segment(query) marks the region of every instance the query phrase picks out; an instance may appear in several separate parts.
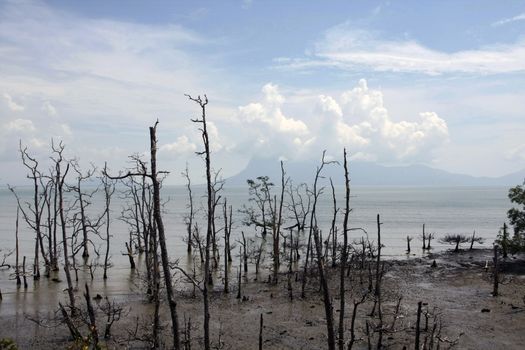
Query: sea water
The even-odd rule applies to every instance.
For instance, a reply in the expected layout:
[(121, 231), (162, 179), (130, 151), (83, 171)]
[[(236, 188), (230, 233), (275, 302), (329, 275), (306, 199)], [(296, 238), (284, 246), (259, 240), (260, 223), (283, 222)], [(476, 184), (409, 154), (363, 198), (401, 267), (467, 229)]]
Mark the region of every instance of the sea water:
[[(424, 223), (426, 232), (434, 234), (435, 238), (432, 242), (433, 251), (439, 251), (450, 247), (439, 242), (439, 238), (447, 234), (460, 234), (471, 235), (475, 231), (477, 237), (484, 237), (484, 247), (490, 247), (506, 219), (506, 212), (511, 206), (507, 196), (508, 189), (504, 187), (365, 187), (353, 186), (351, 190), (349, 227), (360, 229), (350, 231), (350, 241), (356, 241), (366, 234), (371, 241), (377, 241), (377, 214), (380, 215), (383, 255), (388, 258), (406, 258), (406, 236), (412, 237), (412, 254), (422, 255), (422, 242), (420, 238)], [(126, 295), (139, 288), (138, 275), (144, 259), (137, 256), (138, 272), (130, 271), (124, 243), (129, 240), (129, 227), (121, 218), (123, 209), (130, 200), (116, 192), (111, 203), (111, 267), (108, 281), (102, 281), (102, 267), (95, 269), (95, 288), (101, 289), (103, 294), (113, 296)], [(4, 295), (4, 302), (0, 304), (0, 314), (39, 310), (47, 305), (55, 307), (59, 299), (64, 299), (65, 277), (58, 275), (64, 282), (58, 284), (43, 277), (38, 283), (29, 278), (30, 288), (26, 290), (16, 288), (11, 269), (0, 269), (0, 289)], [(180, 261), (185, 267), (192, 264), (186, 250), (184, 217), (188, 212), (188, 193), (184, 186), (164, 186), (162, 190), (163, 216), (170, 259)], [(8, 189), (0, 189), (0, 260), (15, 249), (16, 199)], [(239, 210), (243, 205), (250, 206), (248, 186), (225, 187), (221, 193), (221, 200), (225, 198), (233, 208), (233, 225), (231, 241), (234, 245), (243, 231), (247, 237), (254, 237), (254, 228), (242, 225), (244, 215)], [(328, 235), (333, 214), (333, 201), (330, 187), (325, 187), (319, 198), (317, 209), (317, 220), (325, 239)], [(35, 235), (20, 215), (19, 230), (20, 264), (24, 255), (27, 259), (26, 270), (31, 273), (34, 254)], [(201, 232), (205, 232), (205, 187), (197, 186), (193, 190), (197, 222), (201, 223)], [(93, 216), (100, 215), (105, 208), (102, 193), (94, 194), (87, 212)], [(343, 219), (344, 188), (338, 187), (335, 192), (339, 209), (337, 223), (340, 233)], [(23, 204), (32, 200), (32, 189), (20, 186), (17, 191)], [(105, 250), (105, 242), (97, 237), (91, 237), (100, 255), (97, 262), (102, 263)], [(290, 212), (284, 208), (284, 227), (294, 225)], [(217, 208), (217, 228), (223, 228), (222, 205)], [(13, 252), (5, 261), (14, 265), (15, 257)], [(91, 258), (97, 259), (94, 249), (90, 247)], [(87, 269), (81, 270), (82, 278), (86, 279)], [(82, 259), (79, 252), (77, 264), (82, 266)], [(72, 200), (71, 195), (66, 194), (66, 204)], [(218, 232), (218, 239), (222, 243), (223, 232)], [(272, 192), (279, 197), (279, 190), (275, 187)], [(238, 243), (233, 255), (238, 254)], [(266, 262), (271, 263), (268, 255)]]

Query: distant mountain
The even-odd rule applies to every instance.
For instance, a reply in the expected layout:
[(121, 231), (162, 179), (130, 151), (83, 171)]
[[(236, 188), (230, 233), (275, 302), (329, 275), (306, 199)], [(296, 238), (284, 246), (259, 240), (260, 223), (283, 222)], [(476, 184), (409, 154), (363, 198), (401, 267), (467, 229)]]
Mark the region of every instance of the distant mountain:
[[(525, 169), (518, 172), (499, 177), (476, 177), (468, 175), (451, 173), (443, 170), (436, 169), (423, 165), (397, 166), (384, 166), (369, 162), (357, 161), (350, 161), (349, 166), (350, 176), (352, 185), (375, 186), (500, 186), (510, 186), (523, 183), (525, 176)], [(277, 184), (280, 183), (280, 167), (279, 162), (275, 160), (258, 158), (260, 159), (252, 159), (243, 171), (227, 179), (227, 185), (245, 185), (247, 179), (254, 179), (259, 176), (269, 176), (271, 181)], [(285, 170), (288, 176), (296, 183), (312, 183), (318, 163), (311, 161), (296, 162), (290, 161), (285, 163)], [(332, 178), (335, 184), (344, 185), (344, 175), (342, 165), (331, 164), (326, 166), (322, 173), (325, 178)]]

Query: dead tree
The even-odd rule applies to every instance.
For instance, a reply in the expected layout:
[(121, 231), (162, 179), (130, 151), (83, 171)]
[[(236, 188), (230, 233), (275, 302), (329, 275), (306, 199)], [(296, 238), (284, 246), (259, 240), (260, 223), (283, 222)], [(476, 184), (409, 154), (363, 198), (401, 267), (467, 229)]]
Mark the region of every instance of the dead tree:
[(423, 224), (422, 229), (422, 240), (423, 244), (422, 249), (425, 250), (427, 249), (426, 244), (426, 237), (425, 228), (425, 224)]
[[(313, 203), (310, 224), (310, 234), (313, 234), (317, 258), (317, 265), (318, 267), (320, 284), (323, 295), (323, 300), (324, 304), (327, 328), (327, 341), (329, 350), (335, 350), (335, 342), (334, 321), (332, 303), (325, 268), (325, 264), (322, 252), (322, 243), (317, 225), (316, 208), (319, 196), (323, 193), (323, 188), (317, 189), (318, 181), (323, 168), (325, 165), (331, 163), (325, 161), (325, 152), (323, 152), (321, 164), (317, 169), (313, 186)], [(306, 269), (303, 278), (303, 284), (306, 279)], [(307, 258), (305, 264), (307, 267), (308, 257), (308, 250), (307, 252)]]
[(290, 231), (290, 235), (289, 233), (290, 239), (290, 248), (288, 269), (287, 280), (287, 287), (290, 301), (294, 300), (293, 299), (293, 293), (292, 276), (293, 270), (292, 272), (293, 258), (293, 248), (292, 250), (293, 244), (293, 236), (291, 228)]
[(498, 296), (499, 280), (499, 270), (498, 249), (498, 245), (494, 245), (494, 249), (493, 247), (494, 252), (493, 263), (494, 263), (493, 278), (493, 291), (492, 295), (495, 296), (493, 297)]
[[(284, 198), (284, 194), (286, 186), (285, 173), (283, 161), (280, 162), (281, 170), (281, 192), (279, 204), (279, 210), (277, 215), (273, 215), (274, 219), (272, 222), (273, 258), (273, 282), (275, 285), (278, 281), (278, 275), (280, 264), (280, 258), (279, 241), (281, 232), (282, 220), (282, 214)], [(274, 210), (277, 210), (277, 203), (274, 204)]]
[(151, 178), (153, 186), (153, 201), (154, 209), (153, 213), (158, 235), (159, 244), (161, 249), (161, 257), (167, 294), (172, 324), (173, 346), (175, 350), (179, 350), (180, 348), (179, 331), (177, 309), (177, 305), (174, 296), (171, 273), (169, 267), (169, 259), (167, 250), (164, 226), (161, 214), (160, 193), (160, 186), (157, 169), (156, 159), (157, 147), (156, 128), (158, 124), (158, 120), (154, 126), (149, 128), (150, 134), (151, 172)]
[(206, 120), (206, 106), (209, 102), (205, 94), (203, 99), (199, 96), (196, 98), (186, 95), (191, 100), (198, 104), (201, 110), (201, 115), (200, 119), (192, 119), (193, 123), (201, 124), (200, 129), (204, 147), (204, 151), (197, 152), (197, 154), (204, 157), (206, 170), (207, 196), (207, 227), (205, 253), (204, 270), (203, 297), (204, 311), (204, 344), (205, 350), (210, 350), (210, 343), (209, 324), (210, 320), (208, 288), (208, 281), (210, 274), (210, 253), (209, 251), (213, 232), (214, 218), (214, 202), (215, 196), (212, 182), (211, 167), (211, 155), (209, 138)]
[(193, 231), (193, 244), (198, 248), (201, 264), (204, 264), (205, 258), (203, 243), (203, 238), (200, 233), (199, 224), (195, 223)]
[(324, 260), (322, 254), (322, 242), (320, 241), (318, 228), (316, 227), (313, 233), (314, 237), (317, 256), (317, 261), (319, 272), (319, 278), (323, 295), (323, 299), (325, 311), (326, 320), (327, 328), (327, 334), (328, 350), (335, 350), (335, 341), (334, 324), (333, 309), (326, 274)]
[[(338, 344), (339, 350), (344, 350), (344, 326), (345, 304), (345, 273), (348, 256), (348, 223), (350, 210), (350, 183), (346, 149), (344, 149), (344, 162), (345, 184), (345, 208), (343, 226), (343, 245), (341, 249), (340, 274), (340, 288), (339, 292), (340, 296), (340, 309), (338, 333)], [(331, 179), (330, 180), (333, 194), (334, 210), (336, 212), (336, 206), (335, 193)], [(332, 227), (335, 227), (335, 217), (336, 213), (334, 213), (334, 219), (333, 217)]]
[[(43, 189), (42, 193), (46, 214), (45, 226), (47, 226), (48, 257), (50, 268), (55, 271), (58, 270), (58, 263), (56, 253), (56, 224), (57, 218), (56, 201), (56, 186), (52, 169), (50, 176), (44, 176), (40, 178), (40, 184)], [(54, 203), (52, 203), (53, 196), (55, 199)], [(44, 182), (44, 178), (48, 178), (46, 182)], [(53, 211), (52, 208), (52, 204), (54, 204)], [(46, 234), (42, 235), (46, 237)]]
[(330, 235), (332, 239), (332, 267), (335, 267), (337, 264), (337, 231), (336, 222), (337, 216), (339, 209), (337, 206), (337, 202), (336, 198), (335, 189), (333, 183), (332, 178), (330, 178), (330, 184), (332, 192), (333, 211), (333, 215), (331, 225), (329, 237), (328, 241), (329, 239), (330, 241)]
[[(56, 180), (57, 178), (55, 173), (55, 169), (52, 167), (50, 171), (50, 178), (51, 176), (50, 182), (52, 187), (53, 199), (53, 215), (51, 220), (52, 226), (53, 248), (53, 252), (51, 260), (51, 264), (54, 271), (58, 271), (59, 269), (58, 265), (57, 238), (58, 216), (58, 187), (59, 185)], [(50, 213), (47, 217), (51, 217)]]
[(26, 268), (25, 270), (26, 262), (26, 256), (23, 256), (22, 273), (24, 288), (25, 289), (29, 288), (28, 287), (27, 281)]
[(88, 284), (86, 282), (85, 287), (85, 291), (84, 296), (86, 301), (87, 309), (89, 320), (88, 324), (92, 339), (93, 339), (93, 344), (95, 349), (99, 348), (98, 347), (99, 339), (98, 330), (96, 324), (96, 317), (94, 309), (92, 304), (91, 301)]
[(9, 187), (9, 188), (16, 198), (24, 219), (27, 224), (36, 233), (35, 244), (35, 249), (33, 269), (33, 276), (34, 280), (38, 280), (40, 277), (40, 268), (39, 257), (41, 253), (44, 260), (46, 269), (45, 272), (46, 277), (49, 277), (50, 265), (44, 249), (41, 226), (43, 207), (45, 203), (39, 186), (41, 182), (42, 174), (39, 169), (39, 164), (37, 160), (29, 155), (27, 147), (23, 147), (20, 142), (19, 149), (23, 164), (29, 171), (27, 178), (33, 182), (33, 197), (32, 203), (26, 202), (25, 203), (26, 210), (22, 205), (18, 196), (13, 187)]
[(381, 250), (382, 246), (381, 241), (381, 227), (382, 223), (380, 221), (380, 216), (378, 213), (376, 218), (377, 226), (377, 238), (378, 236), (377, 245), (376, 263), (375, 268), (376, 268), (375, 275), (374, 301), (374, 303), (371, 315), (372, 316), (374, 315), (376, 306), (378, 307), (378, 314), (380, 323), (380, 327), (382, 327), (382, 319), (381, 296), (381, 283), (383, 272), (381, 262)]
[(434, 233), (428, 233), (427, 236), (427, 245), (426, 249), (430, 251), (432, 249), (431, 247), (431, 243), (432, 239), (436, 238)]
[(238, 274), (238, 285), (236, 298), (239, 299), (241, 299), (242, 295), (242, 275), (240, 263), (239, 264), (237, 276)]
[(188, 203), (187, 208), (189, 209), (189, 213), (186, 215), (185, 220), (187, 231), (187, 252), (190, 253), (192, 249), (192, 239), (193, 233), (192, 235), (194, 215), (193, 198), (191, 186), (191, 181), (188, 170), (188, 166), (186, 163), (186, 167), (184, 172), (182, 172), (182, 176), (185, 177), (187, 182), (186, 187), (188, 191)]
[(189, 317), (187, 322), (186, 323), (186, 318), (184, 314), (185, 331), (184, 332), (184, 340), (185, 350), (191, 350), (191, 317)]
[(80, 333), (78, 329), (73, 322), (70, 317), (63, 305), (59, 302), (59, 308), (63, 317), (63, 321), (67, 326), (73, 339), (73, 340), (77, 340), (82, 339), (82, 335)]
[(224, 223), (224, 292), (229, 294), (229, 281), (228, 277), (229, 271), (229, 264), (231, 260), (230, 244), (230, 240), (232, 220), (232, 209), (230, 205), (230, 214), (228, 217), (227, 202), (226, 198), (223, 205)]
[(323, 151), (321, 165), (317, 167), (317, 168), (314, 180), (314, 185), (312, 193), (313, 202), (310, 217), (309, 233), (308, 238), (306, 256), (303, 272), (301, 290), (301, 297), (305, 299), (305, 289), (307, 281), (308, 263), (310, 255), (310, 252), (312, 245), (311, 241), (314, 229), (317, 225), (316, 211), (316, 207), (318, 199), (323, 190), (322, 188), (318, 190), (317, 185), (318, 180), (320, 176), (322, 170), (325, 165), (333, 163), (325, 161), (325, 155), (326, 151)]
[(85, 173), (82, 172), (77, 160), (72, 160), (70, 163), (72, 168), (77, 175), (75, 185), (68, 186), (70, 190), (74, 193), (75, 200), (75, 204), (78, 205), (78, 218), (82, 235), (82, 241), (81, 245), (82, 251), (82, 256), (85, 262), (89, 256), (88, 241), (89, 243), (88, 235), (89, 225), (86, 210), (91, 203), (89, 200), (95, 193), (99, 189), (89, 192), (83, 192), (83, 183), (91, 179), (96, 170), (94, 166)]
[(175, 299), (169, 260), (167, 249), (165, 231), (161, 213), (160, 188), (159, 174), (164, 172), (157, 171), (157, 165), (156, 161), (157, 153), (157, 146), (156, 129), (158, 124), (158, 120), (153, 127), (149, 127), (150, 141), (150, 159), (151, 173), (140, 172), (136, 173), (129, 172), (125, 175), (121, 176), (110, 176), (105, 173), (110, 179), (122, 179), (134, 176), (148, 177), (151, 181), (153, 186), (153, 215), (154, 221), (158, 235), (158, 241), (161, 252), (161, 258), (165, 284), (172, 325), (173, 349), (180, 350), (179, 328), (177, 310), (177, 304)]
[(289, 186), (287, 192), (290, 199), (290, 203), (288, 205), (288, 210), (294, 215), (291, 217), (296, 223), (292, 226), (286, 228), (290, 229), (295, 227), (300, 232), (304, 231), (306, 223), (307, 218), (309, 214), (311, 203), (311, 193), (309, 189), (307, 184), (303, 183), (299, 185), (294, 187), (292, 182), (290, 179)]
[(106, 321), (104, 335), (104, 339), (109, 340), (111, 337), (111, 328), (114, 322), (119, 321), (121, 317), (123, 309), (114, 302), (110, 302), (106, 296), (106, 304), (103, 306), (101, 308), (104, 313), (106, 317)]
[(65, 179), (70, 168), (70, 163), (66, 162), (65, 170), (62, 175), (62, 168), (64, 160), (63, 154), (65, 147), (61, 141), (56, 147), (52, 140), (52, 148), (54, 155), (52, 158), (55, 166), (55, 180), (57, 184), (58, 200), (59, 202), (58, 209), (60, 220), (62, 234), (62, 238), (64, 259), (64, 270), (66, 277), (68, 288), (67, 288), (70, 304), (72, 317), (76, 314), (74, 293), (73, 292), (73, 286), (70, 271), (70, 266), (67, 241), (66, 222), (64, 204), (64, 187)]
[(103, 279), (108, 279), (107, 271), (109, 267), (110, 236), (110, 210), (111, 198), (115, 190), (115, 186), (110, 180), (107, 176), (101, 176), (101, 181), (103, 186), (105, 202), (105, 212), (104, 210), (106, 233), (105, 237), (106, 245), (106, 249), (104, 261), (104, 268)]
[(17, 289), (21, 284), (19, 265), (19, 234), (18, 236), (19, 230), (19, 213), (20, 209), (18, 205), (17, 207), (16, 221), (15, 228), (15, 274)]
[(422, 302), (420, 301), (418, 302), (417, 315), (416, 326), (415, 345), (415, 350), (419, 350), (420, 348), (420, 326)]
[[(153, 192), (152, 185), (146, 181), (150, 178), (145, 175), (139, 175), (122, 179), (122, 184), (127, 188), (123, 193), (125, 199), (132, 199), (127, 204), (123, 211), (120, 219), (128, 224), (129, 228), (129, 250), (127, 255), (132, 258), (133, 246), (137, 249), (140, 254), (145, 253), (146, 271), (146, 278), (148, 286), (148, 292), (152, 291), (153, 250), (156, 252), (157, 247), (150, 247), (150, 242), (152, 241), (154, 216), (153, 218)], [(130, 171), (139, 174), (148, 174), (146, 162), (138, 155), (129, 156), (134, 164)], [(163, 178), (158, 178), (159, 186)], [(164, 175), (164, 171), (159, 173)]]
[[(211, 233), (212, 231), (211, 240), (211, 244), (213, 263), (213, 268), (216, 269), (218, 268), (220, 257), (220, 253), (218, 247), (217, 230), (215, 222), (215, 213), (217, 212), (217, 208), (220, 202), (221, 196), (217, 194), (222, 190), (224, 185), (224, 181), (219, 178), (220, 171), (214, 174), (211, 186), (212, 188), (212, 220), (211, 222), (212, 226)], [(209, 279), (209, 283), (213, 284), (212, 274), (210, 272)]]
[(361, 298), (360, 300), (354, 300), (353, 303), (353, 308), (351, 320), (350, 333), (350, 340), (347, 349), (351, 350), (356, 340), (355, 329), (355, 324), (357, 313), (357, 309), (360, 304), (364, 303), (368, 294), (369, 293), (364, 293)]
[(476, 237), (475, 235), (475, 231), (473, 231), (473, 233), (469, 241), (470, 241), (470, 246), (469, 250), (472, 250), (473, 248), (474, 243), (476, 243), (483, 244), (483, 240), (484, 241), (482, 237)]
[[(11, 269), (12, 266), (8, 263), (6, 262), (8, 257), (13, 253), (13, 251), (9, 251), (6, 253), (4, 253), (2, 258), (0, 261), (0, 269), (4, 268)], [(0, 249), (0, 252), (2, 252), (2, 249)]]
[[(231, 251), (232, 247), (231, 246), (231, 240), (230, 240), (232, 228), (233, 221), (232, 216), (233, 218), (233, 210), (231, 204), (229, 207), (229, 212), (228, 214), (226, 207), (225, 210), (225, 231), (226, 241), (225, 254), (227, 254), (227, 260), (230, 264), (233, 261)], [(226, 205), (226, 200), (225, 203)]]
[(263, 346), (263, 339), (262, 335), (263, 331), (263, 315), (261, 312), (260, 317), (259, 333), (258, 344), (259, 344), (258, 349), (261, 350), (262, 350)]

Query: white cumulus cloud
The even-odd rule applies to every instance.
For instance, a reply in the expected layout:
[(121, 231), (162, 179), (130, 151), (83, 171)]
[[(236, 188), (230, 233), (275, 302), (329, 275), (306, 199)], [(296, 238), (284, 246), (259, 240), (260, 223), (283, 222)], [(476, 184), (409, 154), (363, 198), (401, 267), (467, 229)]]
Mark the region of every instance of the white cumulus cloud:
[(384, 103), (383, 92), (369, 88), (366, 79), (361, 79), (355, 87), (342, 93), (339, 98), (323, 94), (307, 98), (285, 98), (273, 84), (264, 85), (262, 101), (239, 107), (239, 120), (243, 129), (243, 138), (238, 147), (245, 151), (249, 150), (260, 155), (284, 157), (288, 159), (301, 158), (308, 158), (324, 149), (334, 153), (345, 147), (359, 159), (373, 160), (388, 163), (419, 161), (432, 161), (434, 151), (449, 140), (448, 124), (435, 112), (423, 111), (418, 117), (405, 120), (393, 119)]
[(301, 151), (308, 142), (311, 137), (308, 127), (304, 121), (297, 118), (287, 116), (283, 111), (282, 107), (286, 102), (285, 97), (281, 94), (277, 85), (269, 83), (262, 87), (263, 99), (259, 102), (253, 102), (238, 108), (236, 127), (242, 128), (241, 138), (244, 139), (237, 145), (236, 149), (241, 152), (246, 153), (254, 152), (256, 153), (280, 157), (293, 158), (293, 155)]
[(297, 135), (304, 135), (308, 133), (308, 128), (304, 122), (291, 118), (285, 116), (282, 111), (281, 107), (285, 100), (278, 90), (278, 86), (268, 83), (262, 89), (264, 96), (264, 102), (260, 103), (251, 103), (245, 106), (239, 107), (239, 113), (240, 119), (250, 123), (264, 124), (275, 132), (287, 133)]
[(161, 152), (165, 152), (176, 155), (185, 155), (197, 151), (197, 146), (189, 140), (188, 136), (183, 135), (178, 137), (177, 137), (176, 141), (172, 143), (162, 145), (159, 150)]
[(382, 91), (368, 88), (366, 80), (361, 79), (356, 87), (342, 94), (340, 108), (343, 112), (342, 118), (338, 121), (340, 134), (346, 135), (346, 139), (340, 137), (349, 148), (362, 153), (363, 157), (384, 161), (393, 161), (416, 160), (420, 157), (428, 157), (432, 149), (447, 141), (449, 136), (447, 123), (434, 112), (421, 112), (418, 121), (394, 121), (389, 114), (388, 110), (384, 104)]

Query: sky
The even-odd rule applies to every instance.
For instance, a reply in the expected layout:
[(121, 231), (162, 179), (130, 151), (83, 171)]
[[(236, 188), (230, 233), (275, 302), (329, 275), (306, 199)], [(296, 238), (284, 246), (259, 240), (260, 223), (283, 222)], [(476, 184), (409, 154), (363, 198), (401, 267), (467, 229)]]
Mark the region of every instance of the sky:
[(200, 116), (200, 108), (184, 95), (209, 97), (207, 112), (214, 170), (226, 177), (239, 173), (252, 158), (271, 158), (292, 161), (319, 159), (324, 149), (332, 159), (341, 159), (344, 146), (354, 160), (371, 161), (386, 165), (423, 164), (448, 171), (479, 176), (498, 176), (525, 169), (525, 1), (264, 1), (260, 0), (214, 1), (60, 1), (0, 0), (0, 183), (23, 184), (26, 171), (20, 161), (19, 143), (40, 161), (44, 171), (49, 162), (51, 140), (64, 142), (68, 158), (76, 158), (83, 167), (108, 165), (115, 172), (128, 166), (131, 154), (146, 154), (149, 146), (148, 129), (158, 119), (159, 167), (171, 173), (166, 181), (169, 185), (184, 182), (180, 174), (187, 164), (194, 182), (204, 182), (203, 160), (195, 153), (203, 149), (198, 127), (191, 119)]

